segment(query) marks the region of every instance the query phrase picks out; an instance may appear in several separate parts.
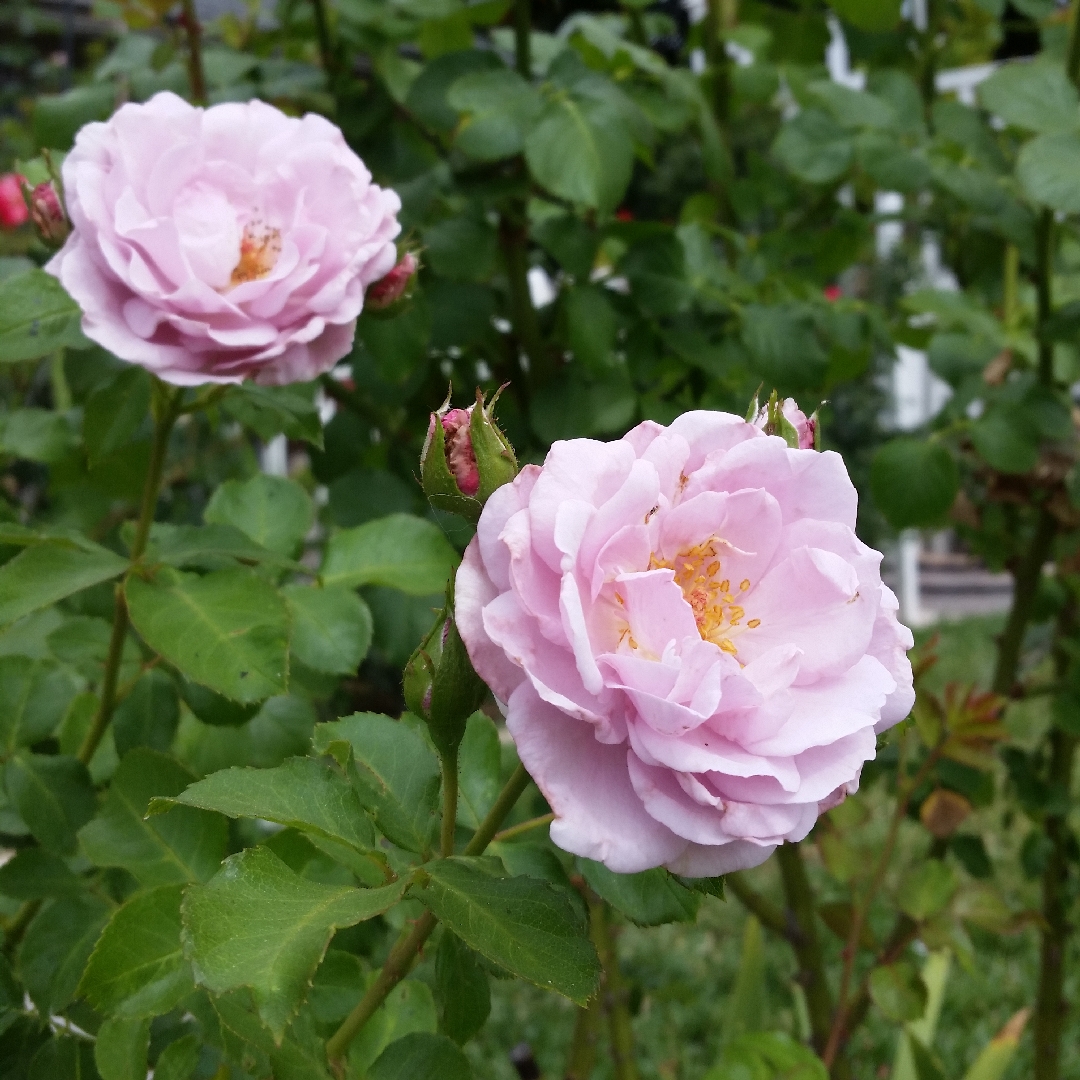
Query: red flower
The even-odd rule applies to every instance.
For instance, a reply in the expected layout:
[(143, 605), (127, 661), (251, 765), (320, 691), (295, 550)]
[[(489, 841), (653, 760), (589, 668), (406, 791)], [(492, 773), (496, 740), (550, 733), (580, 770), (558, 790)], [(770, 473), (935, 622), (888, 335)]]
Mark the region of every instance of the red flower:
[(22, 193), (23, 177), (17, 174), (10, 173), (0, 176), (0, 228), (13, 229), (23, 224), (29, 218), (29, 212)]

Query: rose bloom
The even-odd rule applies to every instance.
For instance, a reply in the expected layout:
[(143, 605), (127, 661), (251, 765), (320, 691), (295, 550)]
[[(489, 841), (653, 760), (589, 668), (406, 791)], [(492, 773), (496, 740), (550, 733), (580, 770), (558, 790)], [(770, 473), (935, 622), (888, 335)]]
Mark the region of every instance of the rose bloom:
[(862, 764), (875, 755), (876, 734), (907, 716), (914, 699), (908, 658), (913, 636), (896, 618), (897, 600), (878, 575), (881, 556), (854, 535), (857, 496), (839, 455), (795, 448), (731, 414), (691, 411), (666, 428), (647, 421), (614, 443), (580, 440), (554, 443), (542, 468), (530, 465), (489, 499), (456, 578), (456, 619), (474, 665), (502, 704), (521, 759), (556, 813), (550, 836), (561, 848), (627, 873), (662, 865), (687, 877), (718, 875), (762, 863), (780, 842), (804, 839), (821, 813), (857, 789)]
[(259, 100), (197, 109), (171, 93), (160, 93), (144, 104), (126, 104), (107, 122), (84, 126), (63, 166), (64, 189), (73, 232), (48, 267), (83, 309), (83, 333), (116, 355), (176, 384), (235, 383), (248, 378), (270, 385), (312, 379), (350, 351), (366, 287), (388, 273), (396, 262), (398, 195), (372, 183), (370, 173), (331, 123), (315, 114), (293, 119)]

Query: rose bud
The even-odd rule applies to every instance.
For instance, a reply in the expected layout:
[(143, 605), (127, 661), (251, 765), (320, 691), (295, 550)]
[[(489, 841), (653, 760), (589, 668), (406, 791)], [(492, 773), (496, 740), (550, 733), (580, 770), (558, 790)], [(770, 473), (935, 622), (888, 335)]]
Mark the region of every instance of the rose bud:
[(758, 865), (780, 844), (805, 839), (820, 814), (857, 789), (862, 766), (875, 757), (878, 734), (905, 719), (914, 701), (910, 631), (897, 620), (898, 600), (880, 579), (880, 555), (855, 536), (858, 494), (838, 453), (797, 450), (747, 420), (724, 412), (692, 411), (665, 427), (646, 420), (617, 441), (555, 441), (542, 466), (529, 465), (489, 498), (456, 576), (455, 621), (475, 669), (492, 690), (523, 763), (555, 814), (550, 838), (566, 851), (601, 862), (619, 874), (662, 866), (685, 877), (712, 877)]
[(441, 408), (431, 415), (427, 436), (421, 457), (421, 480), (424, 491), (435, 508), (458, 514), (475, 523), (479, 519), (484, 503), (497, 488), (511, 481), (517, 473), (517, 463), (512, 446), (495, 423), (493, 411), (500, 389), (486, 404), (479, 388), (476, 403), (466, 409), (450, 408), (449, 396)]
[(0, 228), (13, 229), (22, 225), (29, 218), (29, 211), (22, 192), (24, 178), (17, 174), (9, 174), (0, 175)]
[(774, 390), (765, 406), (758, 408), (756, 396), (751, 408), (751, 415), (747, 417), (756, 427), (770, 435), (779, 435), (794, 449), (819, 449), (818, 415), (816, 411), (809, 419), (792, 398), (787, 398), (781, 404)]
[(62, 165), (63, 194), (73, 231), (46, 267), (81, 307), (84, 335), (121, 359), (141, 366), (173, 385), (238, 384), (248, 379), (265, 386), (316, 379), (351, 351), (367, 289), (391, 271), (397, 261), (398, 195), (373, 183), (370, 171), (347, 144), (340, 130), (320, 115), (293, 117), (262, 101), (228, 102), (198, 109), (172, 93), (161, 92), (144, 103), (125, 103), (106, 122), (85, 124)]
[(70, 232), (70, 224), (52, 181), (45, 181), (31, 189), (26, 185), (29, 194), (30, 216), (42, 240), (51, 245), (56, 246), (63, 244)]
[(427, 723), (434, 745), (442, 756), (454, 755), (464, 735), (467, 718), (479, 708), (487, 693), (487, 688), (474, 671), (451, 614), (453, 609), (452, 580), (446, 608), (440, 612), (432, 629), (411, 657), (404, 672), (404, 695), (408, 709)]
[(407, 295), (420, 266), (419, 261), (413, 252), (406, 252), (388, 274), (370, 286), (366, 298), (366, 307), (373, 311), (384, 311)]

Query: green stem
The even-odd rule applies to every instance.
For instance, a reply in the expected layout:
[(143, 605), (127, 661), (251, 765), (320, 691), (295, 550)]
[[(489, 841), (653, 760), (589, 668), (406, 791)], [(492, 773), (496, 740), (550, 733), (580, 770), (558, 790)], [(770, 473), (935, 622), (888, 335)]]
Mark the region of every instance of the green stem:
[[(1071, 930), (1068, 915), (1070, 900), (1067, 887), (1070, 832), (1065, 814), (1047, 815), (1044, 825), (1045, 834), (1050, 843), (1050, 853), (1042, 881), (1044, 926), (1041, 931), (1040, 970), (1034, 1021), (1034, 1080), (1059, 1080), (1061, 1046), (1068, 1007), (1064, 995), (1064, 969), (1067, 945)], [(1052, 789), (1063, 792), (1067, 800), (1070, 793), (1077, 738), (1055, 728), (1050, 734), (1051, 757), (1048, 778)]]
[(826, 979), (823, 954), (817, 933), (816, 918), (816, 903), (798, 844), (785, 843), (778, 848), (776, 856), (781, 875), (786, 905), (787, 937), (795, 951), (799, 969), (799, 979), (806, 995), (814, 1048), (821, 1054), (824, 1050), (828, 1041), (832, 1020), (832, 996)]
[(1004, 258), (1003, 279), (1003, 323), (1007, 332), (1014, 330), (1018, 321), (1019, 311), (1019, 251), (1016, 245), (1011, 243), (1006, 245)]
[(634, 1056), (632, 1028), (628, 1004), (629, 992), (622, 978), (608, 905), (589, 893), (588, 897), (591, 935), (603, 968), (599, 1001), (608, 1018), (613, 1068), (612, 1073), (615, 1080), (639, 1080)]
[(440, 850), (442, 858), (454, 855), (454, 848), (458, 794), (458, 754), (456, 746), (452, 752), (442, 756), (443, 807)]
[(586, 1007), (577, 1007), (575, 1024), (563, 1080), (590, 1080), (595, 1067), (598, 1036), (598, 1023), (601, 1006), (599, 996)]
[(1052, 312), (1052, 286), (1054, 219), (1052, 210), (1044, 209), (1040, 213), (1036, 230), (1036, 263), (1035, 280), (1037, 307), (1036, 314), (1036, 334), (1038, 342), (1038, 379), (1044, 385), (1049, 386), (1053, 385), (1053, 342), (1047, 339), (1043, 331)]
[(72, 397), (64, 366), (65, 351), (61, 349), (52, 356), (50, 362), (50, 382), (54, 409), (58, 412), (66, 412), (72, 408)]
[(207, 91), (202, 52), (202, 29), (195, 6), (194, 0), (181, 0), (183, 23), (188, 45), (188, 71), (192, 101), (196, 105), (202, 106), (207, 104)]
[[(155, 429), (149, 465), (144, 485), (139, 516), (130, 553), (132, 564), (144, 554), (154, 516), (171, 432), (178, 416), (183, 392), (181, 388), (168, 388), (159, 392), (159, 408), (155, 417)], [(116, 585), (114, 617), (101, 687), (100, 702), (91, 725), (78, 752), (78, 759), (86, 765), (91, 760), (107, 729), (117, 702), (117, 681), (129, 622), (122, 582)]]
[[(421, 949), (437, 924), (435, 916), (426, 911), (417, 921), (410, 932), (399, 940), (391, 951), (378, 975), (357, 1005), (326, 1044), (327, 1058), (336, 1075), (342, 1075), (343, 1060), (351, 1042), (393, 989), (408, 973)], [(479, 855), (485, 850), (501, 824), (527, 786), (530, 779), (523, 766), (519, 765), (503, 789), (482, 823), (464, 850), (465, 855)]]
[(537, 312), (533, 306), (528, 281), (528, 239), (524, 204), (516, 199), (514, 205), (506, 210), (500, 218), (499, 235), (505, 263), (509, 293), (511, 322), (515, 340), (528, 361), (530, 383), (542, 382), (548, 376), (550, 365), (543, 343)]
[(998, 694), (1009, 694), (1015, 683), (1025, 631), (1032, 616), (1043, 565), (1049, 558), (1056, 530), (1056, 520), (1045, 507), (1039, 509), (1035, 532), (1030, 545), (1014, 572), (1014, 592), (1005, 627), (998, 641), (998, 650), (992, 688)]
[(1080, 86), (1080, 0), (1074, 0), (1073, 11), (1066, 62), (1066, 75), (1076, 85)]
[(508, 840), (524, 833), (543, 826), (553, 821), (556, 815), (552, 812), (526, 821), (501, 831), (493, 837), (493, 842), (500, 842)]
[(531, 80), (532, 75), (531, 64), (531, 7), (530, 0), (514, 0), (515, 65), (517, 71), (525, 80)]
[(325, 4), (325, 0), (311, 0), (321, 64), (329, 82), (336, 73), (336, 59), (331, 40), (327, 15)]
[(40, 899), (25, 901), (4, 928), (4, 952), (10, 955), (22, 939), (30, 923), (41, 907), (44, 902)]
[(783, 912), (749, 885), (745, 879), (745, 872), (737, 872), (725, 876), (725, 888), (731, 891), (747, 910), (758, 918), (759, 922), (769, 930), (782, 937), (788, 937), (788, 927)]

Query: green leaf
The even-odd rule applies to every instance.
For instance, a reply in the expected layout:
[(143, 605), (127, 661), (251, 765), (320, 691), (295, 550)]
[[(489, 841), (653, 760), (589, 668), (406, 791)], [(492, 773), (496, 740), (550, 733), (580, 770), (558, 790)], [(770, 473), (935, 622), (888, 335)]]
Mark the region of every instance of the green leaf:
[(1039, 436), (1028, 416), (1011, 403), (1000, 402), (993, 405), (971, 426), (971, 440), (976, 449), (991, 467), (1001, 472), (1013, 474), (1024, 474), (1029, 472), (1037, 465), (1039, 453)]
[(479, 711), (467, 719), (465, 734), (459, 748), (459, 792), (458, 819), (471, 828), (477, 829), (493, 805), (501, 789), (500, 776), (501, 750), (498, 731), (493, 721)]
[(333, 754), (342, 765), (348, 761), (350, 749), (354, 768), (351, 778), (363, 805), (371, 812), (377, 826), (390, 841), (407, 850), (423, 853), (428, 847), (434, 830), (440, 771), (435, 755), (423, 737), (404, 723), (376, 714), (358, 713), (341, 720), (320, 724), (315, 729), (313, 744), (316, 752)]
[(94, 1058), (102, 1080), (145, 1080), (147, 1073), (147, 1059), (150, 1037), (150, 1019), (108, 1017), (99, 1029), (94, 1047)]
[(869, 92), (855, 90), (829, 79), (811, 81), (806, 90), (822, 104), (843, 127), (851, 129), (867, 128), (886, 129), (893, 127), (896, 121), (895, 111), (889, 103)]
[(549, 99), (525, 140), (525, 157), (531, 174), (537, 182), (555, 196), (609, 213), (621, 200), (630, 179), (633, 160), (633, 142), (623, 117), (617, 109), (595, 99), (563, 91)]
[(890, 965), (876, 967), (871, 973), (869, 983), (870, 994), (873, 1001), (889, 1019), (898, 1022), (914, 1020), (921, 1018), (926, 1009), (927, 995), (926, 988), (915, 966), (903, 960)]
[[(461, 282), (486, 282), (495, 270), (498, 242), (496, 230), (483, 218), (469, 214), (462, 214), (444, 219), (425, 229), (423, 234), (425, 258), (436, 273), (450, 281)], [(371, 339), (368, 333), (365, 337), (366, 343)]]
[(215, 773), (193, 784), (178, 796), (151, 800), (148, 813), (151, 817), (169, 810), (174, 805), (190, 806), (218, 812), (232, 818), (244, 817), (268, 820), (346, 844), (360, 851), (370, 850), (377, 841), (370, 821), (356, 794), (345, 778), (332, 767), (309, 758), (296, 757), (273, 769), (233, 768)]
[(234, 526), (218, 524), (201, 526), (155, 523), (151, 528), (146, 562), (161, 562), (180, 568), (187, 567), (210, 570), (233, 567), (236, 561), (253, 564), (264, 564), (301, 571), (301, 565), (261, 545)]
[(414, 890), (415, 896), (468, 945), (514, 974), (584, 1005), (597, 988), (600, 965), (584, 924), (563, 891), (548, 883), (527, 877), (497, 877), (488, 872), (483, 862), (461, 856), (429, 862), (424, 869), (429, 876), (427, 884)]
[(599, 863), (586, 859), (578, 859), (584, 877), (594, 891), (633, 922), (642, 926), (650, 926), (673, 922), (691, 922), (695, 919), (700, 902), (700, 896), (682, 885), (663, 869), (654, 869), (634, 874), (615, 874)]
[(939, 523), (952, 505), (959, 487), (959, 470), (952, 456), (942, 444), (911, 438), (898, 438), (887, 443), (876, 452), (872, 462), (870, 476), (874, 500), (891, 525), (896, 529), (929, 526)]
[(475, 954), (452, 932), (443, 930), (435, 961), (435, 981), (440, 1013), (440, 1031), (462, 1046), (481, 1029), (490, 1012), (490, 991), (487, 974)]
[(54, 1038), (44, 1043), (35, 1055), (26, 1074), (27, 1080), (56, 1080), (60, 1078), (75, 1080), (101, 1080), (94, 1061), (93, 1045), (84, 1039), (57, 1034)]
[(360, 957), (342, 950), (330, 948), (327, 952), (315, 975), (307, 1003), (317, 1022), (328, 1024), (339, 1024), (352, 1010), (363, 995), (368, 981), (368, 976), (364, 962)]
[(1035, 62), (1004, 64), (977, 88), (982, 106), (1014, 128), (1040, 133), (1071, 132), (1080, 127), (1080, 98), (1061, 65), (1036, 60)]
[(372, 617), (366, 603), (352, 590), (344, 587), (319, 587), (291, 585), (282, 589), (292, 620), (291, 653), (309, 668), (333, 674), (353, 675), (368, 652), (372, 635)]
[(505, 69), (470, 73), (456, 80), (449, 88), (446, 100), (450, 106), (465, 115), (459, 123), (455, 136), (455, 146), (468, 157), (483, 161), (493, 161), (522, 152), (525, 137), (542, 108), (542, 101), (538, 93), (516, 72)]
[(75, 433), (67, 417), (63, 414), (49, 410), (36, 408), (13, 409), (0, 417), (0, 451), (20, 459), (48, 464), (54, 464), (66, 457), (77, 444)]
[(374, 917), (397, 903), (405, 889), (406, 881), (371, 890), (323, 885), (299, 877), (267, 848), (251, 848), (230, 857), (208, 885), (188, 888), (183, 902), (184, 948), (193, 965), (197, 981), (217, 993), (245, 986), (252, 990), (260, 1015), (279, 1041), (303, 997), (334, 930)]
[(24, 986), (41, 1014), (47, 1016), (60, 1012), (73, 1000), (82, 973), (96, 941), (110, 914), (110, 904), (93, 894), (85, 893), (76, 896), (59, 898), (45, 905), (31, 922), (19, 950), (18, 967)]
[(897, 903), (901, 910), (917, 921), (921, 921), (931, 917), (944, 909), (951, 899), (958, 886), (956, 875), (948, 863), (935, 859), (931, 859), (922, 862), (905, 874), (897, 893)]
[(372, 1064), (389, 1044), (409, 1034), (416, 1032), (434, 1033), (437, 1029), (438, 1021), (435, 1003), (429, 986), (417, 979), (404, 979), (390, 994), (365, 1025), (351, 1046), (349, 1053), (350, 1072), (364, 1077)]
[(797, 177), (811, 184), (827, 184), (838, 180), (849, 168), (853, 160), (854, 143), (850, 135), (827, 114), (817, 108), (807, 108), (783, 125), (773, 147), (773, 153), (784, 166)]
[(112, 721), (113, 733), (117, 754), (122, 757), (130, 750), (142, 746), (165, 753), (170, 749), (179, 721), (179, 696), (174, 679), (159, 669), (151, 669), (138, 678), (128, 695), (117, 707)]
[(19, 747), (32, 745), (50, 735), (58, 727), (78, 688), (71, 675), (47, 660), (32, 660), (19, 656), (0, 656), (0, 758), (6, 758)]
[(748, 915), (744, 924), (739, 965), (734, 985), (725, 1005), (723, 1028), (724, 1042), (729, 1043), (741, 1034), (759, 1031), (765, 1027), (766, 999), (763, 934), (760, 922), (752, 915)]
[(162, 886), (137, 893), (115, 912), (95, 945), (79, 984), (79, 994), (101, 1011), (127, 1018), (140, 1018), (161, 1015), (171, 1010), (193, 990), (192, 971), (182, 952), (180, 938), (181, 927), (180, 906), (184, 885), (176, 884)]
[(797, 1042), (788, 1035), (777, 1032), (754, 1032), (741, 1035), (725, 1046), (720, 1062), (706, 1073), (702, 1080), (804, 1080), (828, 1080), (828, 1072), (814, 1050)]
[(1017, 159), (1016, 174), (1022, 188), (1035, 203), (1064, 213), (1080, 213), (1080, 135), (1069, 132), (1039, 135), (1024, 145)]
[(404, 514), (394, 514), (351, 529), (338, 531), (330, 536), (321, 572), (324, 584), (353, 587), (370, 584), (389, 586), (413, 595), (422, 596), (443, 592), (449, 575), (459, 563), (459, 557), (437, 525), (425, 519)]
[(618, 327), (617, 317), (606, 290), (592, 285), (576, 285), (565, 292), (563, 300), (563, 311), (566, 322), (567, 342), (576, 359), (590, 371), (601, 372), (611, 365)]
[(183, 1036), (166, 1046), (159, 1056), (154, 1069), (154, 1080), (190, 1080), (198, 1063), (202, 1041), (196, 1033)]
[(62, 857), (38, 847), (27, 847), (20, 850), (0, 868), (0, 894), (22, 900), (35, 900), (78, 893), (81, 886), (80, 880), (71, 870)]
[(826, 371), (827, 357), (818, 340), (808, 312), (796, 304), (755, 305), (747, 304), (742, 313), (742, 339), (756, 361), (756, 368), (770, 384), (785, 388), (801, 388), (820, 385)]
[(413, 1033), (392, 1043), (385, 1049), (368, 1071), (369, 1080), (472, 1080), (472, 1071), (468, 1060), (458, 1046), (444, 1035), (425, 1033)]
[(72, 854), (76, 846), (76, 832), (95, 814), (96, 800), (90, 775), (86, 767), (74, 757), (20, 753), (10, 759), (5, 769), (4, 782), (8, 797), (33, 835), (44, 848), (58, 854)]
[(84, 406), (83, 439), (91, 467), (95, 466), (131, 441), (146, 420), (150, 404), (151, 378), (145, 370), (136, 365), (124, 365), (111, 380), (95, 388)]
[(830, 5), (841, 19), (860, 30), (877, 33), (893, 30), (900, 19), (902, 5), (901, 0), (830, 0)]
[(208, 524), (231, 525), (263, 547), (284, 556), (293, 556), (314, 522), (314, 507), (310, 497), (300, 485), (281, 477), (260, 473), (246, 481), (230, 480), (220, 485), (212, 496), (204, 512), (204, 519)]
[(237, 727), (247, 724), (260, 710), (260, 703), (242, 705), (182, 677), (180, 688), (180, 693), (185, 703), (194, 715), (205, 724), (220, 727)]
[(128, 561), (103, 547), (84, 540), (79, 542), (49, 539), (31, 546), (0, 567), (0, 626), (6, 625), (68, 596), (119, 575), (127, 569)]
[(132, 576), (124, 589), (132, 622), (147, 644), (193, 680), (243, 704), (259, 701), (288, 690), (288, 613), (283, 600), (271, 583), (247, 570), (219, 570), (201, 577), (162, 569), (152, 582)]
[(196, 778), (175, 760), (152, 750), (140, 748), (130, 751), (119, 764), (99, 815), (79, 832), (80, 848), (95, 866), (120, 866), (130, 871), (144, 886), (204, 881), (212, 877), (224, 855), (228, 832), (226, 819), (217, 814), (182, 806), (149, 821), (143, 819), (152, 796), (178, 795)]
[(221, 402), (221, 407), (264, 440), (268, 440), (282, 433), (290, 439), (307, 441), (321, 450), (323, 444), (322, 424), (313, 400), (314, 393), (312, 384), (296, 384), (278, 387), (266, 387), (246, 383), (231, 390)]
[(56, 278), (42, 270), (33, 269), (0, 281), (0, 364), (37, 359), (65, 347), (84, 348), (87, 343), (80, 329), (82, 311), (69, 296)]

